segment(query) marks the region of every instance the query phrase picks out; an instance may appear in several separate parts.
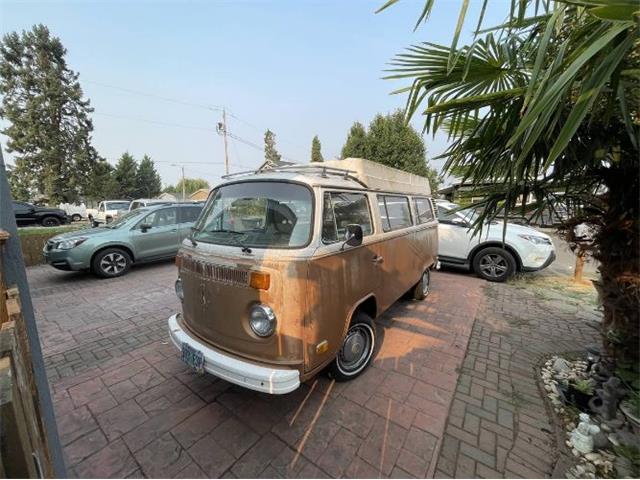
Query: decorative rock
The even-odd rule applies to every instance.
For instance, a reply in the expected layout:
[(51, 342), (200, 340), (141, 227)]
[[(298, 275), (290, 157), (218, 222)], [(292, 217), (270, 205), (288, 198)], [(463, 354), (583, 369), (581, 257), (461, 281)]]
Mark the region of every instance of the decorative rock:
[(585, 458), (589, 461), (594, 463), (597, 461), (602, 461), (602, 455), (598, 453), (594, 452), (593, 452), (585, 454)]
[(602, 450), (608, 447), (609, 445), (609, 441), (606, 434), (602, 432), (598, 432), (593, 436), (594, 442), (594, 448), (597, 450)]
[(553, 363), (553, 370), (558, 373), (562, 373), (570, 371), (571, 367), (571, 366), (568, 361), (560, 357), (558, 357)]

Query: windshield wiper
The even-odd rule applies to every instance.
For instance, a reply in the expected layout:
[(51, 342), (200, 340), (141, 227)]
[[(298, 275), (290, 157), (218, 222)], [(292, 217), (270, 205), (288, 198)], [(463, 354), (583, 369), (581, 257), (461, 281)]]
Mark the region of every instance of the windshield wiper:
[[(208, 230), (207, 233), (228, 233), (236, 235), (246, 235), (247, 231), (239, 231), (228, 229), (215, 229), (213, 230)], [(235, 236), (231, 238), (233, 238), (237, 245), (241, 247), (243, 253), (250, 253), (253, 251)]]

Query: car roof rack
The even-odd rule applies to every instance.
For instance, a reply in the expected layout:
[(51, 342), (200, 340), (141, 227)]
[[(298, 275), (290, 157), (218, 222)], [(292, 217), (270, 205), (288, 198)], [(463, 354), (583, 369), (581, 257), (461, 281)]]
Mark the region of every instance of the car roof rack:
[(232, 178), (240, 176), (262, 173), (278, 172), (293, 173), (318, 173), (323, 177), (327, 178), (331, 175), (341, 177), (347, 180), (352, 180), (367, 188), (367, 186), (362, 180), (357, 177), (357, 172), (350, 170), (320, 165), (289, 165), (285, 166), (275, 166), (264, 170), (260, 170), (239, 172), (222, 176), (223, 179)]

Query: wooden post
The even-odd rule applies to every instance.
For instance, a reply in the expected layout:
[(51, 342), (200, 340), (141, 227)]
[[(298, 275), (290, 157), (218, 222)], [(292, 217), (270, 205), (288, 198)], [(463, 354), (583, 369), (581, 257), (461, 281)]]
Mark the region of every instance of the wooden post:
[(0, 471), (3, 477), (23, 476), (53, 478), (65, 478), (66, 474), (46, 373), (17, 230), (2, 152), (0, 147), (0, 361), (0, 381), (4, 385), (11, 384), (11, 395), (4, 387), (1, 405), (2, 417), (0, 421)]

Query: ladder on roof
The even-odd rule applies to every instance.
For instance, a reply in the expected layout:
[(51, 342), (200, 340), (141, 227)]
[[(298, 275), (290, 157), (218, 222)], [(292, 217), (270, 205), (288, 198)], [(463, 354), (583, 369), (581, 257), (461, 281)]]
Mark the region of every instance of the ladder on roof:
[(286, 165), (288, 166), (272, 167), (266, 170), (260, 170), (239, 172), (225, 175), (220, 178), (224, 179), (256, 174), (272, 172), (313, 173), (318, 173), (323, 177), (327, 178), (331, 175), (341, 177), (347, 180), (353, 180), (367, 188), (367, 186), (361, 179), (357, 177), (357, 172), (350, 170), (324, 166), (322, 165)]

